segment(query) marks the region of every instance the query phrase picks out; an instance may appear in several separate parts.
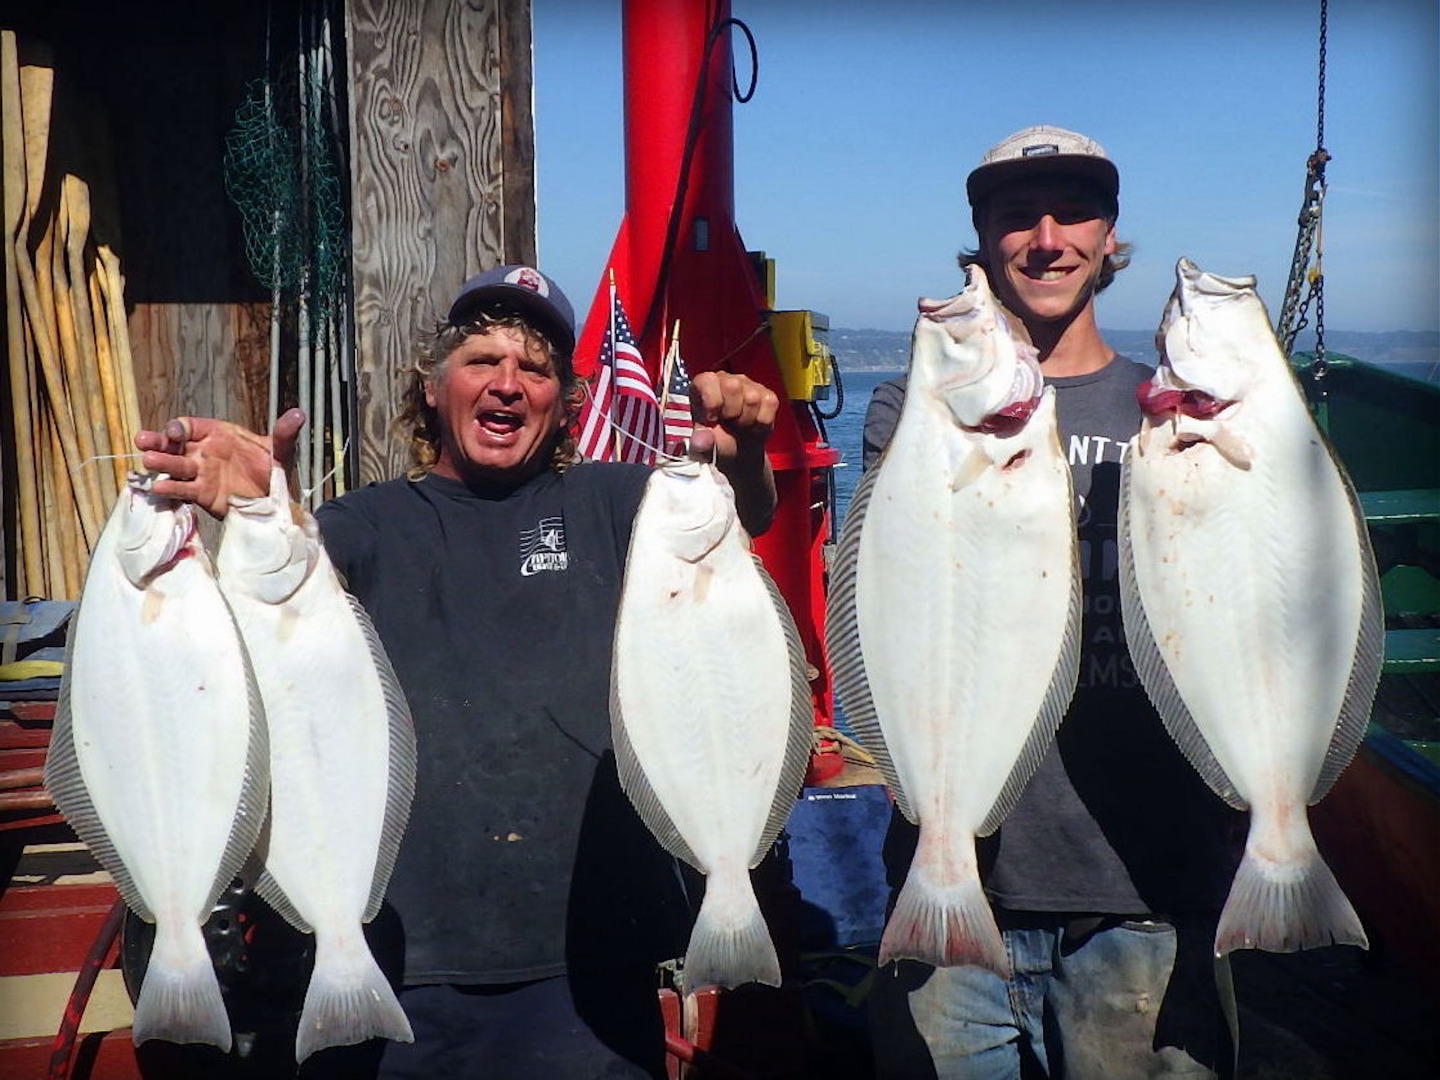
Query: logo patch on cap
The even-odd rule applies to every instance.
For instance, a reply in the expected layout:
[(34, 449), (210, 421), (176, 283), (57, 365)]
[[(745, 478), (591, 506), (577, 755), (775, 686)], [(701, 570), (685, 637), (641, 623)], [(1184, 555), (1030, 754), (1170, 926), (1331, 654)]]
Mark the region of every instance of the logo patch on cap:
[(1024, 147), (1021, 152), (1023, 157), (1031, 157), (1055, 155), (1059, 153), (1059, 149), (1058, 145), (1051, 143), (1039, 144)]
[(549, 294), (548, 284), (543, 276), (536, 270), (529, 267), (518, 267), (505, 276), (505, 282), (525, 288), (547, 298)]

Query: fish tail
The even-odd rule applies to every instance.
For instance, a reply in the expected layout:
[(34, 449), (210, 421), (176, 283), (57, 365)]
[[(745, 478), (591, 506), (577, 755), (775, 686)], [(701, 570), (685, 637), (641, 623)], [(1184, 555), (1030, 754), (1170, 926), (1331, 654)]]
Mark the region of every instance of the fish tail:
[(357, 1044), (375, 1036), (406, 1043), (415, 1041), (411, 1025), (390, 984), (376, 962), (357, 926), (353, 940), (339, 941), (316, 934), (316, 961), (307, 990), (296, 1036), (296, 1060), (299, 1064), (316, 1051), (329, 1047)]
[(136, 1003), (132, 1025), (132, 1041), (137, 1046), (152, 1038), (178, 1043), (200, 1043), (212, 1045), (228, 1052), (232, 1045), (231, 1027), (217, 978), (198, 924), (187, 923), (175, 928), (158, 921), (155, 941)]
[(879, 947), (878, 962), (882, 965), (893, 959), (912, 958), (941, 968), (968, 964), (985, 968), (1008, 980), (1011, 970), (1008, 954), (976, 873), (968, 873), (955, 883), (939, 885), (912, 867), (887, 923)]
[(734, 987), (751, 981), (777, 987), (782, 983), (778, 957), (748, 875), (743, 869), (728, 882), (713, 871), (707, 878), (706, 893), (690, 936), (680, 980), (685, 993), (692, 993), (708, 986)]
[(1333, 944), (1348, 944), (1368, 948), (1368, 938), (1354, 909), (1316, 847), (1308, 826), (1295, 839), (1294, 854), (1281, 860), (1260, 853), (1277, 850), (1273, 844), (1256, 844), (1254, 823), (1220, 919), (1215, 942), (1216, 957), (1223, 956), (1236, 949), (1256, 948), (1274, 952), (1290, 952)]

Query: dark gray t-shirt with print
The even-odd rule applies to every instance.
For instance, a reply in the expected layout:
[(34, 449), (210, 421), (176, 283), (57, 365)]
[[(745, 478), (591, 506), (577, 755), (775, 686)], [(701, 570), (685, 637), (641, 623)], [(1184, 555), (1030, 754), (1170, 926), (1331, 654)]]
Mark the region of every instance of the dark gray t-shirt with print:
[(612, 751), (609, 698), (612, 639), (631, 528), (650, 470), (636, 465), (582, 464), (563, 473), (545, 472), (516, 488), (479, 489), (436, 475), (369, 485), (326, 504), (316, 514), (328, 553), (376, 625), (412, 711), (418, 744), (417, 785), (413, 807), (387, 897), (403, 940), (406, 983), (511, 983), (580, 971), (605, 971), (612, 994), (622, 975), (653, 980), (653, 964), (683, 949), (689, 914), (672, 859), (652, 839), (620, 789)]
[[(1139, 683), (1126, 648), (1120, 611), (1116, 525), (1121, 464), (1141, 419), (1134, 392), (1152, 369), (1118, 356), (1098, 373), (1044, 380), (1055, 389), (1061, 440), (1072, 470), (1085, 611), (1078, 687), (1054, 745), (997, 834), (980, 842), (981, 871), (992, 902), (1011, 911), (1111, 914), (1165, 913), (1213, 910), (1222, 902), (1235, 861), (1228, 838), (1234, 817), (1204, 784), (1169, 737)], [(893, 434), (906, 388), (903, 376), (878, 385), (866, 414), (863, 465), (872, 466)], [(910, 829), (899, 817), (889, 849), (902, 864), (914, 844)]]

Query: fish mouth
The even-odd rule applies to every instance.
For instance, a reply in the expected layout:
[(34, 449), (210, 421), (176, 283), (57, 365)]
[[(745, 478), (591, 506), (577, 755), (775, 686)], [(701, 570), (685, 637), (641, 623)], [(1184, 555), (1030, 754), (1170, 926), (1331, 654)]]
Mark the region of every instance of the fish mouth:
[(1161, 420), (1180, 415), (1199, 420), (1212, 420), (1236, 403), (1233, 399), (1218, 398), (1202, 390), (1193, 388), (1183, 389), (1156, 384), (1151, 380), (1140, 384), (1136, 390), (1137, 401), (1143, 413), (1153, 420)]

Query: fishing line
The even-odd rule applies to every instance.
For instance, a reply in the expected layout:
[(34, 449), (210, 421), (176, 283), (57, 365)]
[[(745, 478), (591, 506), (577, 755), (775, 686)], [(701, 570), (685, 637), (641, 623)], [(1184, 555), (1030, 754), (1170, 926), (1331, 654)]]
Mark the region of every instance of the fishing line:
[(96, 455), (81, 461), (70, 469), (70, 473), (74, 475), (94, 462), (113, 460), (138, 459), (143, 456), (139, 451), (121, 454)]
[[(342, 467), (345, 460), (345, 454), (349, 447), (350, 439), (348, 435), (339, 454), (336, 454), (332, 469), (319, 479), (314, 486), (307, 488), (301, 488), (301, 503), (307, 503), (316, 491), (322, 490), (326, 482), (333, 478)], [(273, 446), (272, 444), (271, 457), (273, 463), (274, 459)]]
[(641, 447), (656, 455), (657, 462), (663, 460), (666, 464), (687, 460), (689, 440), (683, 440), (687, 451), (678, 456), (672, 455), (619, 427), (612, 419), (608, 410), (601, 410), (590, 388), (588, 381), (582, 381), (580, 385), (591, 405), (601, 416), (605, 424), (610, 431), (634, 442)]

